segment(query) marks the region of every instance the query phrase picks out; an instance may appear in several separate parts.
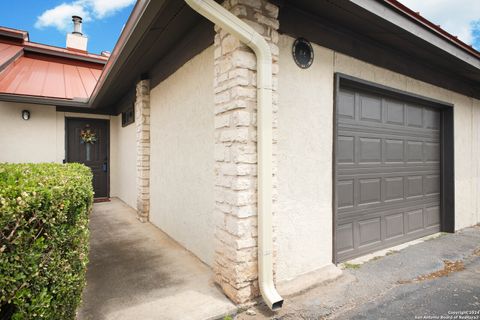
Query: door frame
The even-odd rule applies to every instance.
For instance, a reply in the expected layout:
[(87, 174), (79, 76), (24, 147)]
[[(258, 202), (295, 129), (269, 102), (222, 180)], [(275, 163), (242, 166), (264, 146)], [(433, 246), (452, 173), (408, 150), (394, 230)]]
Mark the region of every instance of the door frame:
[(69, 120), (83, 120), (93, 122), (103, 122), (106, 124), (107, 130), (106, 136), (107, 140), (107, 149), (106, 147), (107, 153), (107, 198), (110, 198), (110, 174), (111, 170), (110, 161), (110, 120), (108, 119), (83, 117), (65, 116), (65, 154), (65, 162), (67, 163), (69, 162), (68, 145), (68, 138)]
[(336, 162), (337, 146), (337, 136), (338, 132), (337, 123), (337, 112), (339, 97), (340, 87), (345, 87), (369, 92), (387, 96), (404, 101), (408, 101), (426, 106), (435, 108), (440, 111), (441, 116), (440, 141), (440, 226), (441, 232), (447, 232), (451, 233), (455, 232), (455, 207), (454, 168), (454, 105), (449, 103), (389, 87), (379, 84), (336, 72), (334, 76), (333, 123), (332, 173), (332, 262), (338, 265), (337, 254), (335, 249), (336, 245), (337, 194), (337, 166)]

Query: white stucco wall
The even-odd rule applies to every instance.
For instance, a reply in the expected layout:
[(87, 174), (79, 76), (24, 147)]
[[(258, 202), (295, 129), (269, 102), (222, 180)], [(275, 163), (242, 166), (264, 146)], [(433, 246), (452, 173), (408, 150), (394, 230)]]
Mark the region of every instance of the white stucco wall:
[[(58, 144), (62, 141), (57, 141), (57, 124), (55, 107), (49, 106), (6, 102), (0, 101), (0, 162), (54, 162), (59, 160), (58, 155), (60, 155), (64, 149), (63, 145)], [(31, 118), (27, 121), (23, 120), (21, 116), (22, 110), (29, 110), (31, 114)]]
[[(0, 158), (0, 162), (10, 162), (15, 163), (32, 162), (36, 163), (43, 162), (56, 162), (61, 163), (65, 157), (65, 117), (72, 117), (110, 119), (110, 195), (118, 197), (131, 206), (135, 208), (136, 194), (136, 172), (135, 145), (136, 133), (134, 124), (122, 129), (120, 117), (114, 116), (97, 115), (77, 113), (56, 112), (55, 106), (6, 102), (0, 101)], [(30, 110), (31, 117), (27, 122), (21, 118), (21, 110)]]
[(281, 34), (279, 42), (280, 53), (279, 94), (279, 161), (278, 170), (279, 190), (277, 222), (278, 226), (277, 241), (278, 254), (277, 265), (277, 276), (279, 280), (287, 280), (330, 264), (332, 260), (332, 179), (333, 115), (334, 73), (339, 72), (398, 89), (454, 104), (455, 148), (455, 226), (457, 230), (478, 223), (480, 219), (480, 202), (477, 198), (480, 187), (480, 146), (480, 101), (389, 71), (319, 46), (314, 45), (315, 60), (311, 68), (304, 70), (297, 67), (292, 59), (291, 50), (294, 39)]
[(315, 50), (315, 60), (323, 63), (314, 63), (310, 69), (299, 69), (291, 57), (291, 43), (290, 38), (282, 36), (279, 41), (281, 67), (279, 75), (279, 114), (278, 169), (279, 191), (277, 220), (278, 224), (277, 243), (278, 250), (277, 271), (278, 280), (286, 280), (331, 263), (332, 231), (331, 215), (332, 209), (332, 152), (333, 133), (332, 129), (333, 83), (332, 78), (333, 68), (331, 51), (323, 50)]
[(211, 46), (188, 62), (167, 79), (151, 90), (151, 181), (150, 194), (151, 200), (150, 218), (153, 223), (209, 265), (213, 264), (214, 242), (214, 223), (213, 219), (214, 193), (214, 163), (213, 154), (214, 142), (213, 63), (213, 50)]
[(137, 194), (136, 181), (136, 127), (134, 123), (122, 128), (121, 121), (121, 116), (111, 117), (110, 126), (110, 140), (111, 145), (110, 150), (110, 196), (119, 198), (133, 208), (136, 208), (136, 198)]

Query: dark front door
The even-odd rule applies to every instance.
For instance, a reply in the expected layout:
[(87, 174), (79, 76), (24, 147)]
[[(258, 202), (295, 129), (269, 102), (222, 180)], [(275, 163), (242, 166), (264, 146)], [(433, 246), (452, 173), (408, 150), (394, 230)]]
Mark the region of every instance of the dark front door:
[(95, 194), (95, 198), (109, 197), (109, 120), (74, 118), (66, 118), (66, 162), (72, 162), (81, 163), (91, 168), (93, 175), (93, 185)]

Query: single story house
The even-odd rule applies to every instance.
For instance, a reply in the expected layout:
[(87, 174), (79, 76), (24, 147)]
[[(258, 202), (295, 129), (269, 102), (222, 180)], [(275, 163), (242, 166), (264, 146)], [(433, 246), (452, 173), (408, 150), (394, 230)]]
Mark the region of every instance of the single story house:
[(442, 231), (451, 232), (480, 223), (480, 53), (395, 0), (310, 1), (306, 0), (185, 0), (138, 0), (111, 56), (89, 54), (79, 29), (71, 35), (65, 50), (29, 42), (27, 32), (0, 28), (0, 162), (81, 162), (93, 168), (96, 197), (117, 197), (137, 210), (139, 219), (154, 224), (212, 268), (215, 281), (235, 303), (244, 303), (262, 293), (272, 309), (282, 305), (272, 280), (282, 295), (281, 285), (312, 274), (335, 275), (340, 262)]

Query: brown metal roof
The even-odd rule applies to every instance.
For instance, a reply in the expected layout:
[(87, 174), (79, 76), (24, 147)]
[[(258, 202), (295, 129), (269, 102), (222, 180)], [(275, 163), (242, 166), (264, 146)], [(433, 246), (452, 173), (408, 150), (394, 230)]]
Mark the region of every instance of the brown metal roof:
[(23, 48), (17, 45), (0, 43), (0, 72), (6, 68), (9, 64), (22, 54)]
[(65, 99), (82, 100), (89, 98), (101, 74), (101, 68), (84, 65), (76, 65), (60, 61), (50, 61), (34, 56), (22, 56), (0, 76), (0, 92), (3, 93)]
[(27, 36), (19, 40), (19, 36), (11, 37), (5, 31), (14, 34), (15, 29), (0, 28), (0, 65), (0, 94), (54, 99), (88, 101), (100, 77), (103, 68), (108, 58), (102, 56), (86, 53), (29, 42)]

